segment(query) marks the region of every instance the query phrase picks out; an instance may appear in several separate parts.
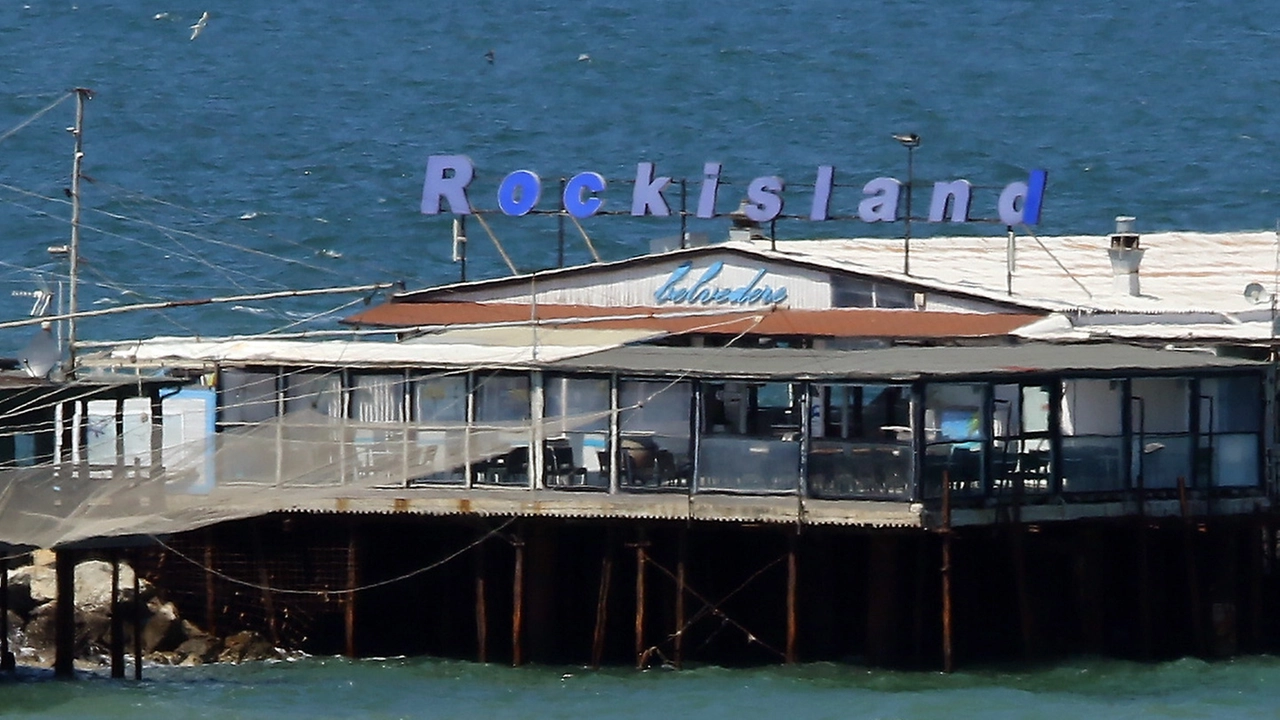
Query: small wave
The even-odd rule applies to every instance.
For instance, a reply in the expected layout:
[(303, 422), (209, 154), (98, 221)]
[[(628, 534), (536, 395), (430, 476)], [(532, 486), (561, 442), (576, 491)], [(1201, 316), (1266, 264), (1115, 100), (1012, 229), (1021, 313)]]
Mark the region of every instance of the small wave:
[(110, 298), (101, 298), (93, 302), (94, 305), (119, 304), (117, 300)]
[(268, 313), (268, 310), (261, 308), (256, 308), (239, 305), (233, 305), (230, 310), (257, 315), (264, 315)]
[(254, 219), (260, 216), (260, 213), (256, 211), (249, 211), (251, 212), (246, 212), (239, 216), (239, 220), (249, 220)]
[(322, 257), (333, 258), (341, 258), (343, 253), (330, 249), (322, 249), (317, 251), (317, 255)]

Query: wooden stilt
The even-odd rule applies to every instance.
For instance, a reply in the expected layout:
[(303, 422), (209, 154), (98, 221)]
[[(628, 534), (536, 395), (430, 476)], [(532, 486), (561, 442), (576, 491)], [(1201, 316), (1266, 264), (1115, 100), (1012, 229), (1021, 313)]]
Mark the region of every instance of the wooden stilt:
[(143, 646), (142, 639), (144, 623), (143, 618), (144, 605), (141, 596), (141, 585), (137, 562), (131, 563), (133, 570), (134, 624), (133, 632), (134, 648), (134, 681), (141, 681), (143, 676), (142, 672), (143, 664)]
[(1034, 625), (1033, 608), (1030, 597), (1025, 549), (1025, 529), (1021, 521), (1020, 506), (1022, 491), (1022, 478), (1018, 477), (1014, 483), (1013, 521), (1010, 528), (1010, 546), (1013, 558), (1016, 591), (1019, 610), (1020, 628), (1024, 659), (1031, 659), (1034, 655)]
[(272, 582), (266, 563), (265, 555), (262, 545), (259, 528), (255, 525), (253, 531), (255, 562), (258, 572), (258, 579), (269, 636), (273, 646), (280, 646), (276, 614), (275, 615), (273, 596), (271, 589)]
[(216, 637), (218, 636), (218, 613), (215, 580), (214, 552), (212, 532), (206, 528), (204, 535), (204, 558), (205, 576), (204, 580), (206, 627), (207, 632)]
[(942, 631), (943, 669), (946, 674), (954, 671), (952, 625), (952, 599), (951, 576), (952, 544), (950, 484), (948, 474), (944, 470), (943, 477), (942, 500), (942, 562), (941, 567), (942, 597)]
[(10, 629), (8, 619), (9, 608), (8, 575), (9, 560), (7, 556), (0, 556), (0, 672), (12, 672), (16, 666), (15, 657), (10, 648), (9, 639)]
[(683, 526), (680, 531), (677, 566), (675, 609), (674, 662), (677, 669), (683, 669), (683, 655), (686, 618), (685, 598), (686, 592), (686, 576), (688, 545), (688, 526)]
[(359, 587), (360, 580), (359, 565), (359, 548), (357, 528), (353, 525), (348, 527), (348, 543), (346, 563), (346, 578), (347, 592), (344, 598), (344, 647), (345, 655), (349, 658), (358, 658), (356, 631), (356, 607), (357, 601), (355, 589)]
[(1263, 592), (1263, 579), (1265, 567), (1266, 535), (1265, 526), (1257, 514), (1249, 526), (1248, 555), (1250, 563), (1250, 623), (1248, 651), (1255, 653), (1262, 652)]
[(596, 670), (601, 666), (605, 645), (607, 621), (607, 610), (614, 556), (613, 534), (611, 530), (606, 540), (606, 545), (601, 563), (601, 574), (597, 602), (591, 661), (591, 667)]
[(110, 650), (111, 678), (116, 679), (123, 679), (125, 675), (125, 650), (123, 634), (124, 624), (119, 605), (120, 591), (120, 562), (118, 550), (112, 550), (111, 555), (111, 567), (112, 571), (111, 580), (110, 617)]
[(1205, 628), (1205, 615), (1203, 611), (1197, 554), (1196, 525), (1191, 515), (1185, 479), (1177, 477), (1177, 488), (1183, 528), (1184, 561), (1186, 565), (1187, 595), (1195, 653), (1201, 656), (1209, 655), (1209, 650)]
[(488, 663), (487, 646), (487, 606), (485, 557), (486, 551), (485, 543), (475, 546), (474, 555), (475, 619), (476, 623), (477, 661), (481, 663)]
[(512, 644), (512, 666), (519, 666), (523, 664), (522, 629), (523, 613), (525, 544), (522, 536), (519, 536), (514, 545), (515, 552), (513, 586)]
[(797, 593), (798, 567), (797, 548), (799, 535), (797, 527), (796, 531), (789, 534), (789, 541), (787, 567), (786, 620), (786, 631), (785, 662), (789, 664), (797, 663)]
[(913, 651), (914, 661), (917, 666), (923, 665), (923, 659), (925, 636), (925, 620), (926, 578), (928, 574), (928, 557), (930, 536), (926, 533), (921, 533), (918, 538), (916, 546), (916, 569), (913, 583), (915, 594), (913, 606)]
[(1153, 629), (1151, 576), (1149, 562), (1149, 531), (1145, 517), (1138, 517), (1138, 541), (1137, 546), (1139, 569), (1139, 612), (1140, 640), (1141, 644), (1140, 651), (1142, 660), (1149, 660), (1152, 656)]
[(74, 674), (75, 625), (74, 620), (75, 603), (74, 590), (74, 572), (77, 558), (72, 550), (57, 550), (55, 555), (56, 591), (55, 622), (55, 651), (54, 676), (60, 679), (72, 679)]
[(1105, 650), (1105, 638), (1103, 618), (1104, 603), (1100, 594), (1099, 571), (1097, 564), (1102, 558), (1098, 550), (1100, 543), (1095, 530), (1086, 528), (1081, 531), (1074, 544), (1073, 573), (1075, 582), (1077, 615), (1080, 621), (1079, 634), (1082, 649), (1089, 654), (1102, 654)]
[(635, 619), (635, 653), (637, 669), (644, 669), (647, 660), (645, 651), (646, 647), (644, 642), (645, 598), (646, 554), (647, 543), (643, 529), (641, 528), (639, 540), (635, 545), (636, 555), (636, 567), (635, 590), (636, 596)]

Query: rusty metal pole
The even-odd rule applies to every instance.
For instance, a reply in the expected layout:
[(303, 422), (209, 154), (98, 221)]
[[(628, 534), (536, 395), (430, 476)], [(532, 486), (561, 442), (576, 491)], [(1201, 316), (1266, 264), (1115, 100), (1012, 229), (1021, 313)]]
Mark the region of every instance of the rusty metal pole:
[(942, 593), (942, 621), (943, 669), (946, 674), (954, 671), (953, 654), (951, 577), (952, 572), (951, 561), (952, 532), (951, 523), (951, 503), (949, 474), (944, 470), (942, 493), (942, 562), (941, 571)]
[(611, 577), (614, 558), (614, 543), (612, 529), (608, 534), (605, 551), (601, 563), (601, 574), (597, 601), (595, 625), (593, 636), (591, 667), (596, 670), (601, 666), (605, 645), (607, 622), (607, 608), (610, 591)]
[(792, 664), (797, 662), (796, 642), (797, 638), (797, 585), (798, 575), (797, 556), (798, 532), (789, 533), (789, 542), (787, 568), (786, 621), (786, 634), (785, 663)]
[(485, 543), (481, 543), (475, 547), (474, 563), (475, 619), (476, 623), (477, 661), (481, 663), (488, 663), (487, 648), (487, 612), (486, 599)]
[(523, 664), (522, 643), (524, 560), (525, 544), (522, 533), (514, 543), (515, 554), (513, 580), (512, 648), (512, 666), (519, 666)]
[(125, 675), (125, 657), (123, 631), (123, 618), (120, 612), (119, 602), (120, 592), (120, 566), (119, 551), (114, 549), (110, 552), (111, 570), (110, 629), (111, 640), (110, 647), (111, 678), (116, 679), (123, 679)]

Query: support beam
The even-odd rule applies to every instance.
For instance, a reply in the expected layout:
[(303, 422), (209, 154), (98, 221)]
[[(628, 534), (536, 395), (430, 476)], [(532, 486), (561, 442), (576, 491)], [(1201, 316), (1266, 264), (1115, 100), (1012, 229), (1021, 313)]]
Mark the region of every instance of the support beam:
[(684, 649), (684, 639), (687, 621), (685, 603), (688, 544), (688, 525), (682, 527), (680, 531), (677, 564), (675, 611), (674, 656), (674, 664), (677, 669), (683, 669)]
[(786, 603), (786, 633), (785, 662), (789, 664), (797, 663), (797, 593), (798, 567), (797, 548), (799, 536), (799, 527), (795, 531), (789, 533), (788, 540), (787, 580)]
[(614, 535), (611, 529), (607, 537), (604, 552), (601, 563), (601, 571), (597, 602), (591, 661), (591, 667), (596, 670), (601, 666), (605, 647), (607, 623), (607, 611), (614, 557)]
[(1183, 548), (1184, 560), (1186, 567), (1185, 575), (1187, 583), (1187, 590), (1189, 618), (1192, 630), (1195, 653), (1203, 658), (1209, 654), (1208, 640), (1205, 630), (1205, 614), (1203, 610), (1197, 554), (1196, 524), (1190, 513), (1189, 501), (1185, 478), (1177, 477), (1177, 488), (1182, 522)]
[(346, 562), (346, 580), (347, 592), (344, 599), (344, 653), (349, 658), (358, 658), (357, 649), (356, 626), (356, 590), (359, 586), (360, 581), (359, 562), (359, 540), (356, 526), (351, 524), (348, 528), (348, 544)]
[(513, 577), (512, 645), (512, 665), (517, 667), (523, 664), (523, 616), (524, 582), (525, 544), (522, 534), (518, 534), (514, 544), (515, 555)]
[(141, 592), (140, 575), (138, 569), (139, 565), (136, 561), (131, 563), (133, 570), (134, 624), (133, 630), (134, 650), (134, 681), (141, 681), (143, 676), (143, 645), (142, 640), (144, 624), (143, 617), (143, 611), (144, 605), (141, 598)]
[(1151, 577), (1149, 559), (1149, 529), (1145, 517), (1139, 517), (1137, 526), (1138, 534), (1137, 550), (1138, 554), (1139, 609), (1140, 645), (1141, 660), (1150, 660), (1152, 656), (1153, 630)]
[(482, 664), (488, 662), (487, 649), (488, 645), (487, 634), (487, 611), (486, 572), (485, 565), (486, 545), (482, 543), (474, 547), (474, 579), (477, 661)]
[(644, 627), (645, 617), (645, 601), (646, 549), (648, 545), (644, 529), (640, 528), (638, 541), (634, 545), (636, 553), (635, 604), (635, 656), (637, 669), (643, 669), (646, 662), (646, 652)]
[(954, 671), (952, 623), (952, 550), (953, 532), (951, 526), (951, 498), (949, 474), (944, 470), (942, 493), (942, 557), (941, 570), (943, 671), (948, 674)]
[(218, 615), (215, 579), (214, 546), (211, 530), (207, 529), (204, 532), (204, 564), (205, 576), (204, 580), (205, 602), (205, 615), (206, 631), (214, 637), (218, 636), (217, 619)]
[(60, 679), (74, 679), (75, 621), (74, 573), (78, 558), (73, 551), (64, 549), (55, 551), (56, 592), (55, 619), (55, 651), (54, 676)]
[(110, 559), (112, 572), (111, 579), (110, 616), (110, 650), (111, 678), (116, 679), (123, 679), (125, 675), (125, 649), (123, 633), (124, 624), (119, 605), (120, 591), (120, 562), (118, 550), (112, 550)]
[(8, 619), (9, 609), (8, 574), (9, 558), (5, 555), (0, 555), (0, 672), (13, 672), (16, 667), (15, 657), (10, 648), (9, 639), (10, 629)]

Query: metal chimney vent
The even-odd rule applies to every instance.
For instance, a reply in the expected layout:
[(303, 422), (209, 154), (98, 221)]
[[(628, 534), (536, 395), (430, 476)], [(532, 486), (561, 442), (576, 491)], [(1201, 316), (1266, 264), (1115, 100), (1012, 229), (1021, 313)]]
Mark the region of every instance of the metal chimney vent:
[(1139, 269), (1145, 250), (1140, 248), (1140, 238), (1136, 230), (1136, 221), (1134, 217), (1119, 215), (1116, 219), (1116, 231), (1110, 235), (1110, 246), (1108, 250), (1113, 274), (1113, 289), (1116, 294), (1125, 294), (1136, 297), (1141, 295)]

